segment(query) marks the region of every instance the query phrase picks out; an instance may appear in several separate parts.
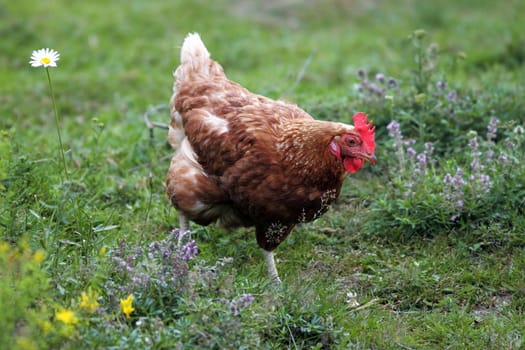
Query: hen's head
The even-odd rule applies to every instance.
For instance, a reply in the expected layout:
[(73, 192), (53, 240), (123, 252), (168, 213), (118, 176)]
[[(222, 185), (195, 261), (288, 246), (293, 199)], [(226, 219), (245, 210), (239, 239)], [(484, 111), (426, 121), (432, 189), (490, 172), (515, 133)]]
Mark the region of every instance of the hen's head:
[(365, 160), (372, 164), (376, 164), (375, 152), (375, 128), (371, 122), (367, 124), (368, 116), (361, 112), (353, 115), (354, 126), (353, 130), (344, 134), (335, 136), (331, 141), (329, 145), (329, 150), (337, 159), (341, 160), (346, 171), (352, 174), (358, 171), (363, 165)]

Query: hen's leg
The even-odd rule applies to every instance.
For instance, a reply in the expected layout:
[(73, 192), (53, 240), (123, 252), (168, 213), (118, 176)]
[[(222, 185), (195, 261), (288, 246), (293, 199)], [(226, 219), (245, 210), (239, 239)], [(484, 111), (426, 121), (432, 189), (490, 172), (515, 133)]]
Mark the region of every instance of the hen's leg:
[(274, 256), (272, 251), (268, 251), (264, 249), (262, 249), (266, 262), (268, 271), (269, 277), (273, 280), (280, 283), (281, 281), (278, 275), (278, 274), (275, 263)]
[(179, 214), (179, 229), (184, 232), (185, 231), (186, 231), (189, 229), (188, 220), (184, 214), (180, 213)]

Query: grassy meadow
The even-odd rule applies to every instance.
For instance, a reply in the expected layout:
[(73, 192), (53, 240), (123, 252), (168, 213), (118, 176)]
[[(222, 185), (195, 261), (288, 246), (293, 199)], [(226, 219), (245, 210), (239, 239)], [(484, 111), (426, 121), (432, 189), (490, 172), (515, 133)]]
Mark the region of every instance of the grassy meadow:
[[(64, 1), (0, 0), (0, 321), (0, 343), (4, 349), (520, 349), (525, 346), (525, 38), (523, 31), (524, 1), (346, 1), (342, 0), (228, 1)], [(166, 145), (166, 130), (146, 128), (144, 113), (154, 122), (168, 123), (173, 69), (178, 65), (180, 45), (187, 32), (199, 32), (212, 55), (232, 79), (258, 93), (295, 102), (318, 119), (348, 122), (355, 111), (366, 111), (377, 126), (377, 164), (347, 178), (338, 203), (318, 221), (299, 226), (276, 251), (277, 267), (284, 283), (277, 287), (267, 279), (264, 260), (251, 229), (228, 230), (191, 225), (191, 236), (177, 231), (177, 214), (164, 196), (164, 182), (172, 150)], [(32, 51), (46, 46), (60, 52), (58, 67), (49, 69), (54, 95), (54, 105), (45, 68), (28, 65)]]

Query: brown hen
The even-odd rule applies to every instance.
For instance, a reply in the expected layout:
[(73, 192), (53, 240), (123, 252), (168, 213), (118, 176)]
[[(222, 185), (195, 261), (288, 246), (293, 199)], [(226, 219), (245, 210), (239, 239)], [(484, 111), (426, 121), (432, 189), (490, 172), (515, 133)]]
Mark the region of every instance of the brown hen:
[(318, 121), (295, 105), (254, 94), (226, 77), (221, 66), (212, 60), (198, 34), (188, 34), (181, 49), (181, 62), (174, 74), (175, 81), (171, 101), (171, 121), (168, 140), (176, 150), (167, 175), (167, 196), (180, 213), (180, 229), (188, 230), (188, 219), (200, 225), (215, 223), (224, 227), (255, 226), (257, 242), (262, 249), (268, 266), (268, 273), (272, 279), (279, 280), (272, 252), (290, 233), (296, 224), (312, 221), (322, 215), (338, 197), (346, 174), (357, 172), (365, 160), (375, 164), (374, 145), (374, 128), (363, 113), (354, 114), (354, 126), (336, 122)]

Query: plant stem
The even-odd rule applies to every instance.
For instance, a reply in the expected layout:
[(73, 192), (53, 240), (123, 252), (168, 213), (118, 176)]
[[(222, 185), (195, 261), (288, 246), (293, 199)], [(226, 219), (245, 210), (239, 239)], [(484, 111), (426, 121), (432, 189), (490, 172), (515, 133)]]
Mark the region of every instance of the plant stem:
[(59, 119), (57, 107), (54, 92), (51, 78), (49, 70), (50, 69), (46, 67), (46, 71), (49, 85), (50, 89), (51, 97), (54, 110), (54, 115), (59, 144), (60, 153), (66, 178), (69, 182), (69, 176), (67, 168), (63, 146), (60, 129)]

